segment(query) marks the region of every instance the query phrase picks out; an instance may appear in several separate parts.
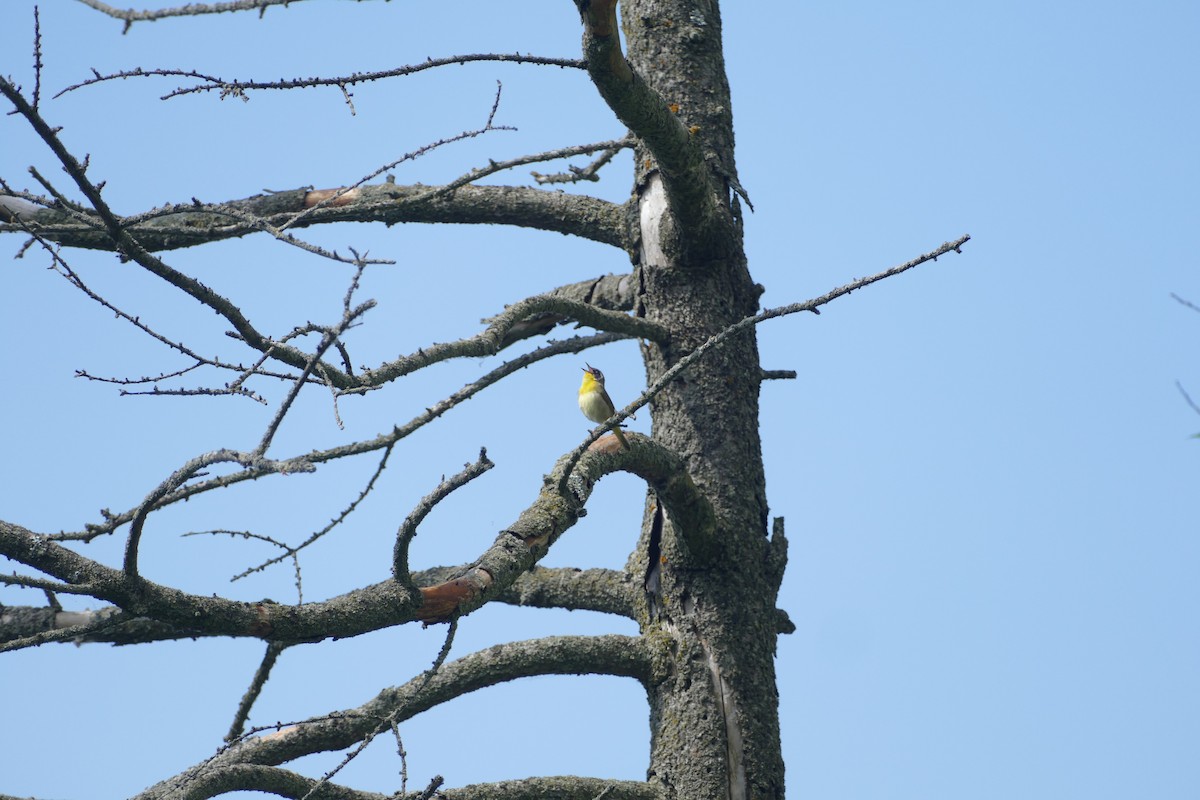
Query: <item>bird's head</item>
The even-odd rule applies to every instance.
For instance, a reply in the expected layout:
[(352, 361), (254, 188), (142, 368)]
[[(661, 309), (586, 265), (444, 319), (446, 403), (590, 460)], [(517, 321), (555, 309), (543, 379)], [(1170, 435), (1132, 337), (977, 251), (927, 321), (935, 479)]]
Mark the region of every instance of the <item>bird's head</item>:
[(597, 368), (592, 367), (585, 362), (586, 366), (582, 370), (587, 373), (598, 383), (602, 385), (604, 384), (604, 374)]

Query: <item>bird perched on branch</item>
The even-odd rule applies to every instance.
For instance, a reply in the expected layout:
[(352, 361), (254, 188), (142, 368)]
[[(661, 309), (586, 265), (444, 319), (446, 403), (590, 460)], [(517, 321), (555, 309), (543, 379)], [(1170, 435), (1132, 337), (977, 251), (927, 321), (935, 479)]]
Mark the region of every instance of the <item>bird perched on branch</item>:
[[(589, 363), (583, 368), (584, 374), (578, 394), (578, 403), (581, 410), (587, 419), (597, 423), (603, 423), (615, 414), (615, 408), (605, 388), (605, 379), (603, 374), (599, 369), (591, 367)], [(629, 449), (630, 445), (618, 425), (614, 425), (610, 428), (623, 447)]]

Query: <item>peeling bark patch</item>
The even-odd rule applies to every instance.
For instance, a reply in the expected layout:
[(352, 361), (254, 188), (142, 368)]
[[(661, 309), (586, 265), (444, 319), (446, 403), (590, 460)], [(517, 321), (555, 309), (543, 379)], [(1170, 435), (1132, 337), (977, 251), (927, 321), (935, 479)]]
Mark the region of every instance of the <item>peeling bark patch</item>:
[(746, 800), (746, 777), (744, 753), (744, 745), (740, 730), (737, 707), (732, 690), (721, 671), (716, 659), (708, 643), (701, 638), (700, 642), (712, 680), (714, 693), (722, 716), (726, 737), (727, 776), (729, 781), (728, 796), (731, 800)]

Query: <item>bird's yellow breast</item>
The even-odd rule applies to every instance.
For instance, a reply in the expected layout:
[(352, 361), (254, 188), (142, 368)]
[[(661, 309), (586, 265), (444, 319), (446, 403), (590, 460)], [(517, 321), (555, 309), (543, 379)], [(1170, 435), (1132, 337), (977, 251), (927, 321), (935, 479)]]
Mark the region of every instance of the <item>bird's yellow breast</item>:
[(594, 422), (604, 422), (615, 412), (602, 384), (594, 378), (592, 374), (585, 372), (578, 395), (578, 404), (585, 417)]

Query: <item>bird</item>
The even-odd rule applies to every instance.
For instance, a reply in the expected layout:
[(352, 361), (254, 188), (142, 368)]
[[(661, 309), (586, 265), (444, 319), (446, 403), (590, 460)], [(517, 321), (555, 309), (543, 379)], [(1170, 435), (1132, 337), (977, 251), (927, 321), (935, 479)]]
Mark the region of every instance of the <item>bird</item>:
[[(593, 422), (602, 423), (611, 418), (615, 413), (615, 408), (605, 388), (605, 379), (603, 373), (598, 369), (587, 364), (583, 369), (584, 374), (578, 394), (578, 404), (585, 417)], [(611, 430), (624, 448), (630, 449), (629, 443), (619, 427), (614, 425)]]

